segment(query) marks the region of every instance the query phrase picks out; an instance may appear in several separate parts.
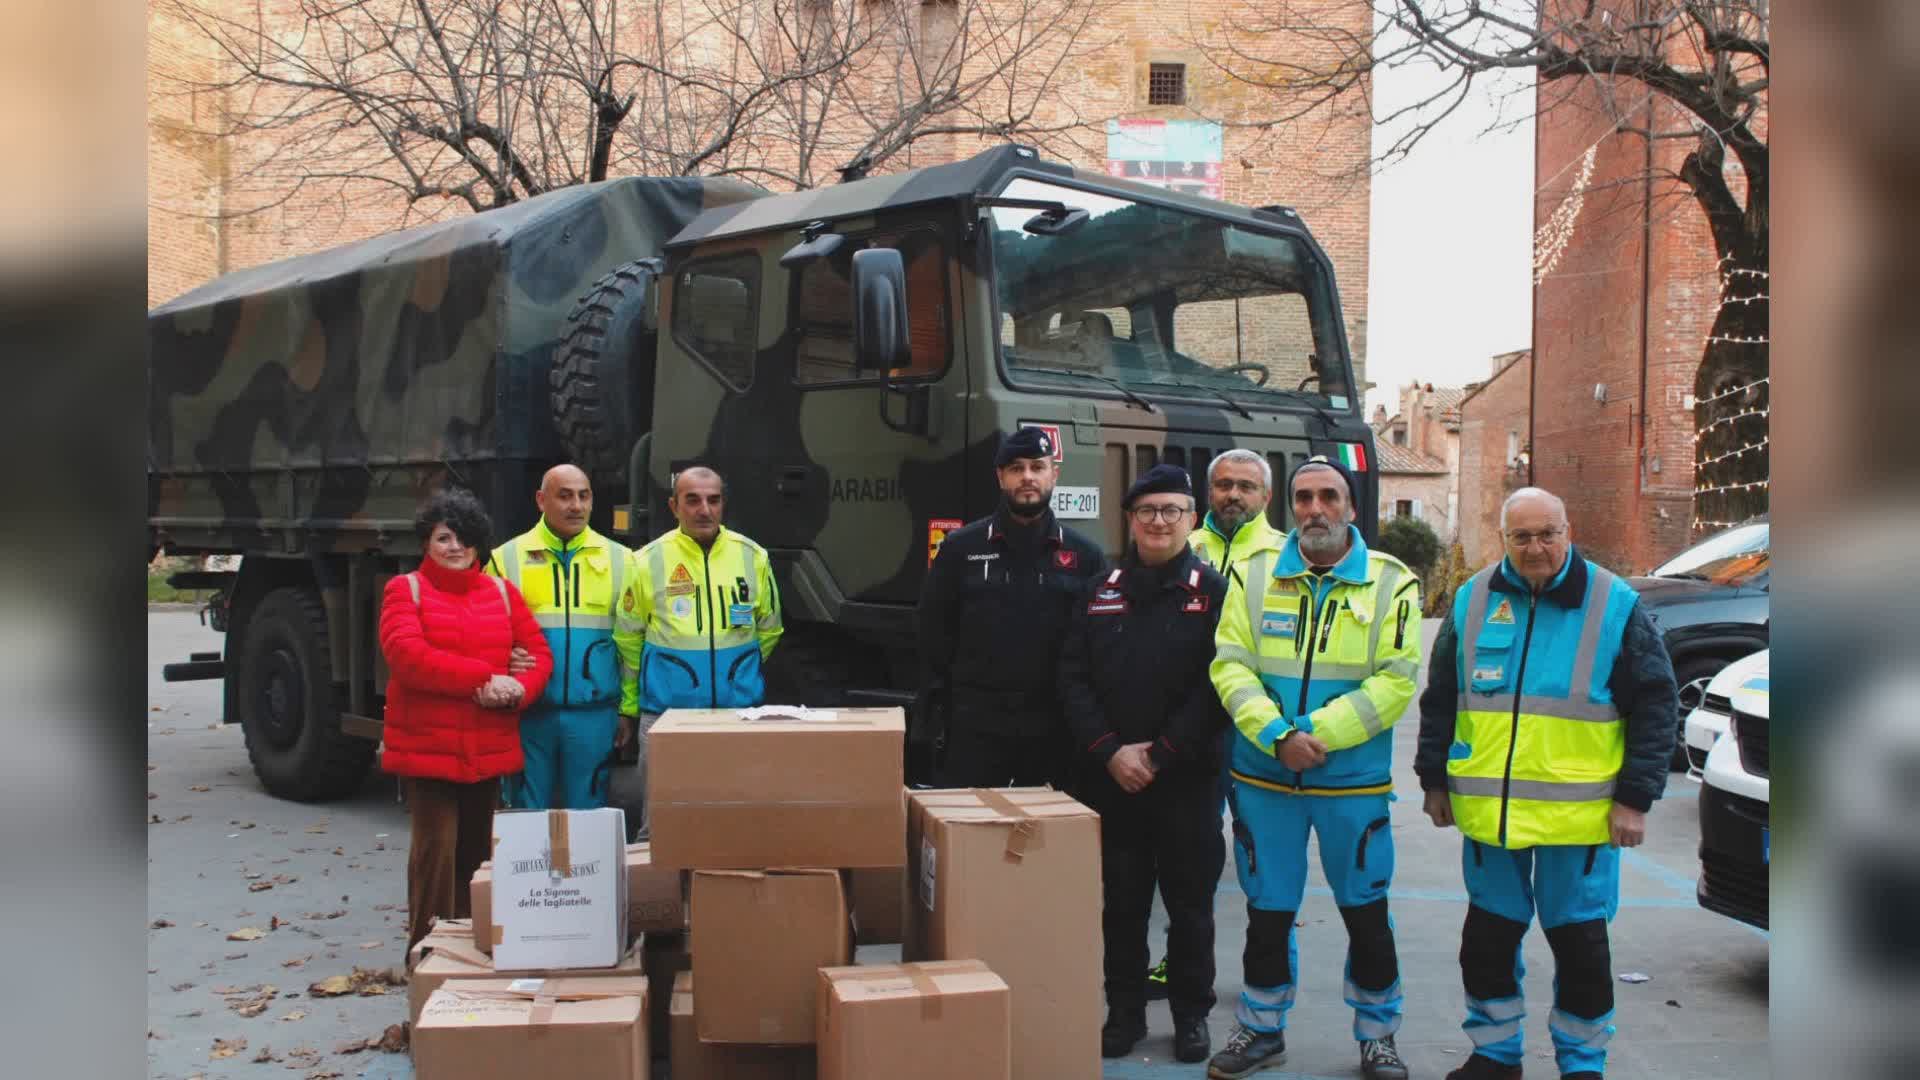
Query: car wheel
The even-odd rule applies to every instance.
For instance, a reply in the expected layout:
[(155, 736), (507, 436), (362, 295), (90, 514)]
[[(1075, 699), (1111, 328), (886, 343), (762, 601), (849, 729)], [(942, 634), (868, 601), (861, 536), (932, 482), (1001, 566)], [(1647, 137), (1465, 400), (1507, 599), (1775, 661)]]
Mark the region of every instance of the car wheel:
[(1683, 660), (1676, 668), (1676, 677), (1679, 687), (1679, 726), (1670, 767), (1674, 771), (1686, 771), (1689, 767), (1685, 738), (1686, 717), (1703, 701), (1709, 682), (1731, 661), (1718, 657), (1696, 657)]

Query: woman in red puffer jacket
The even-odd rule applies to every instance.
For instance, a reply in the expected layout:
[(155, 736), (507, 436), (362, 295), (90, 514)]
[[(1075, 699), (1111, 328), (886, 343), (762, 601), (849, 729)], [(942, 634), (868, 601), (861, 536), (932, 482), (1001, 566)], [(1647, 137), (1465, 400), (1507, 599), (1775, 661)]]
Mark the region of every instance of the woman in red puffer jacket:
[[(427, 553), (418, 570), (387, 582), (380, 619), (380, 644), (389, 668), (381, 768), (400, 777), (411, 821), (408, 884), (409, 949), (425, 935), (434, 917), (467, 917), (471, 876), (491, 851), (491, 817), (499, 802), (499, 779), (523, 768), (518, 723), (524, 703), (538, 699), (552, 670), (551, 652), (516, 587), (480, 571), (479, 553), (490, 550), (490, 522), (478, 499), (466, 491), (449, 490), (430, 497), (415, 520)], [(510, 654), (517, 645), (533, 656), (531, 668), (510, 675)]]

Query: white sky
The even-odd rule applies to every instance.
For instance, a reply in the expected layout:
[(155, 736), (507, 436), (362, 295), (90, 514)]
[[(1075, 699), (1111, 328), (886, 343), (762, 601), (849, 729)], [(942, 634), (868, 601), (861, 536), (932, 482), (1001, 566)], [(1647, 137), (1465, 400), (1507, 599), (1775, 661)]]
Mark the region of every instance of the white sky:
[[(1398, 387), (1414, 379), (1452, 386), (1488, 377), (1492, 355), (1530, 345), (1533, 139), (1530, 74), (1526, 83), (1510, 81), (1497, 92), (1478, 84), (1469, 99), (1419, 143), (1411, 155), (1376, 172), (1372, 187), (1367, 375), (1376, 386), (1367, 396), (1367, 415), (1377, 403), (1397, 412)], [(1430, 69), (1382, 69), (1376, 72), (1375, 116), (1380, 117), (1447, 84)], [(1375, 156), (1391, 145), (1391, 133), (1376, 126)], [(1503, 104), (1505, 118), (1522, 122), (1488, 131), (1501, 122)]]

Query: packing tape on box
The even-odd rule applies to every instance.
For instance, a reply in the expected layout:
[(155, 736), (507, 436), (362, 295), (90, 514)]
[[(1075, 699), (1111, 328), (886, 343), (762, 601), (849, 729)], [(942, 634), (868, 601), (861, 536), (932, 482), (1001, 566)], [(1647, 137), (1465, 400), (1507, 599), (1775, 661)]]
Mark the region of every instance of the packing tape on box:
[(848, 982), (880, 982), (904, 979), (911, 985), (919, 999), (922, 1020), (937, 1021), (942, 1013), (941, 991), (930, 973), (919, 963), (903, 963), (842, 974), (837, 977)]
[(570, 876), (572, 863), (570, 850), (569, 815), (565, 810), (548, 810), (549, 843), (549, 874), (564, 878)]
[(1028, 851), (1036, 851), (1044, 847), (1044, 832), (1039, 823), (1022, 808), (999, 791), (983, 788), (973, 788), (973, 793), (985, 806), (1005, 817), (1013, 820), (1004, 855), (1007, 861), (1019, 863)]

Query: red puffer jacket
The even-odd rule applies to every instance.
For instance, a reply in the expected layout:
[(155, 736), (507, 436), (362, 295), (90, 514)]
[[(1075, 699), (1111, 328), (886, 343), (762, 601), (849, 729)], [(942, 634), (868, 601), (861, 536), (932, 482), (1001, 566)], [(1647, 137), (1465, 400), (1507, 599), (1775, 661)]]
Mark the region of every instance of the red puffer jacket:
[[(498, 581), (478, 570), (449, 570), (428, 558), (415, 575), (398, 575), (387, 583), (380, 618), (380, 643), (391, 673), (387, 688), (382, 768), (390, 773), (467, 783), (515, 773), (523, 767), (518, 711), (481, 708), (471, 695), (495, 674), (506, 674), (512, 647), (523, 646), (535, 657), (535, 668), (516, 676), (525, 689), (524, 702), (537, 700), (552, 670), (551, 651), (517, 588), (507, 583), (504, 604)], [(408, 577), (420, 584), (417, 606)]]

